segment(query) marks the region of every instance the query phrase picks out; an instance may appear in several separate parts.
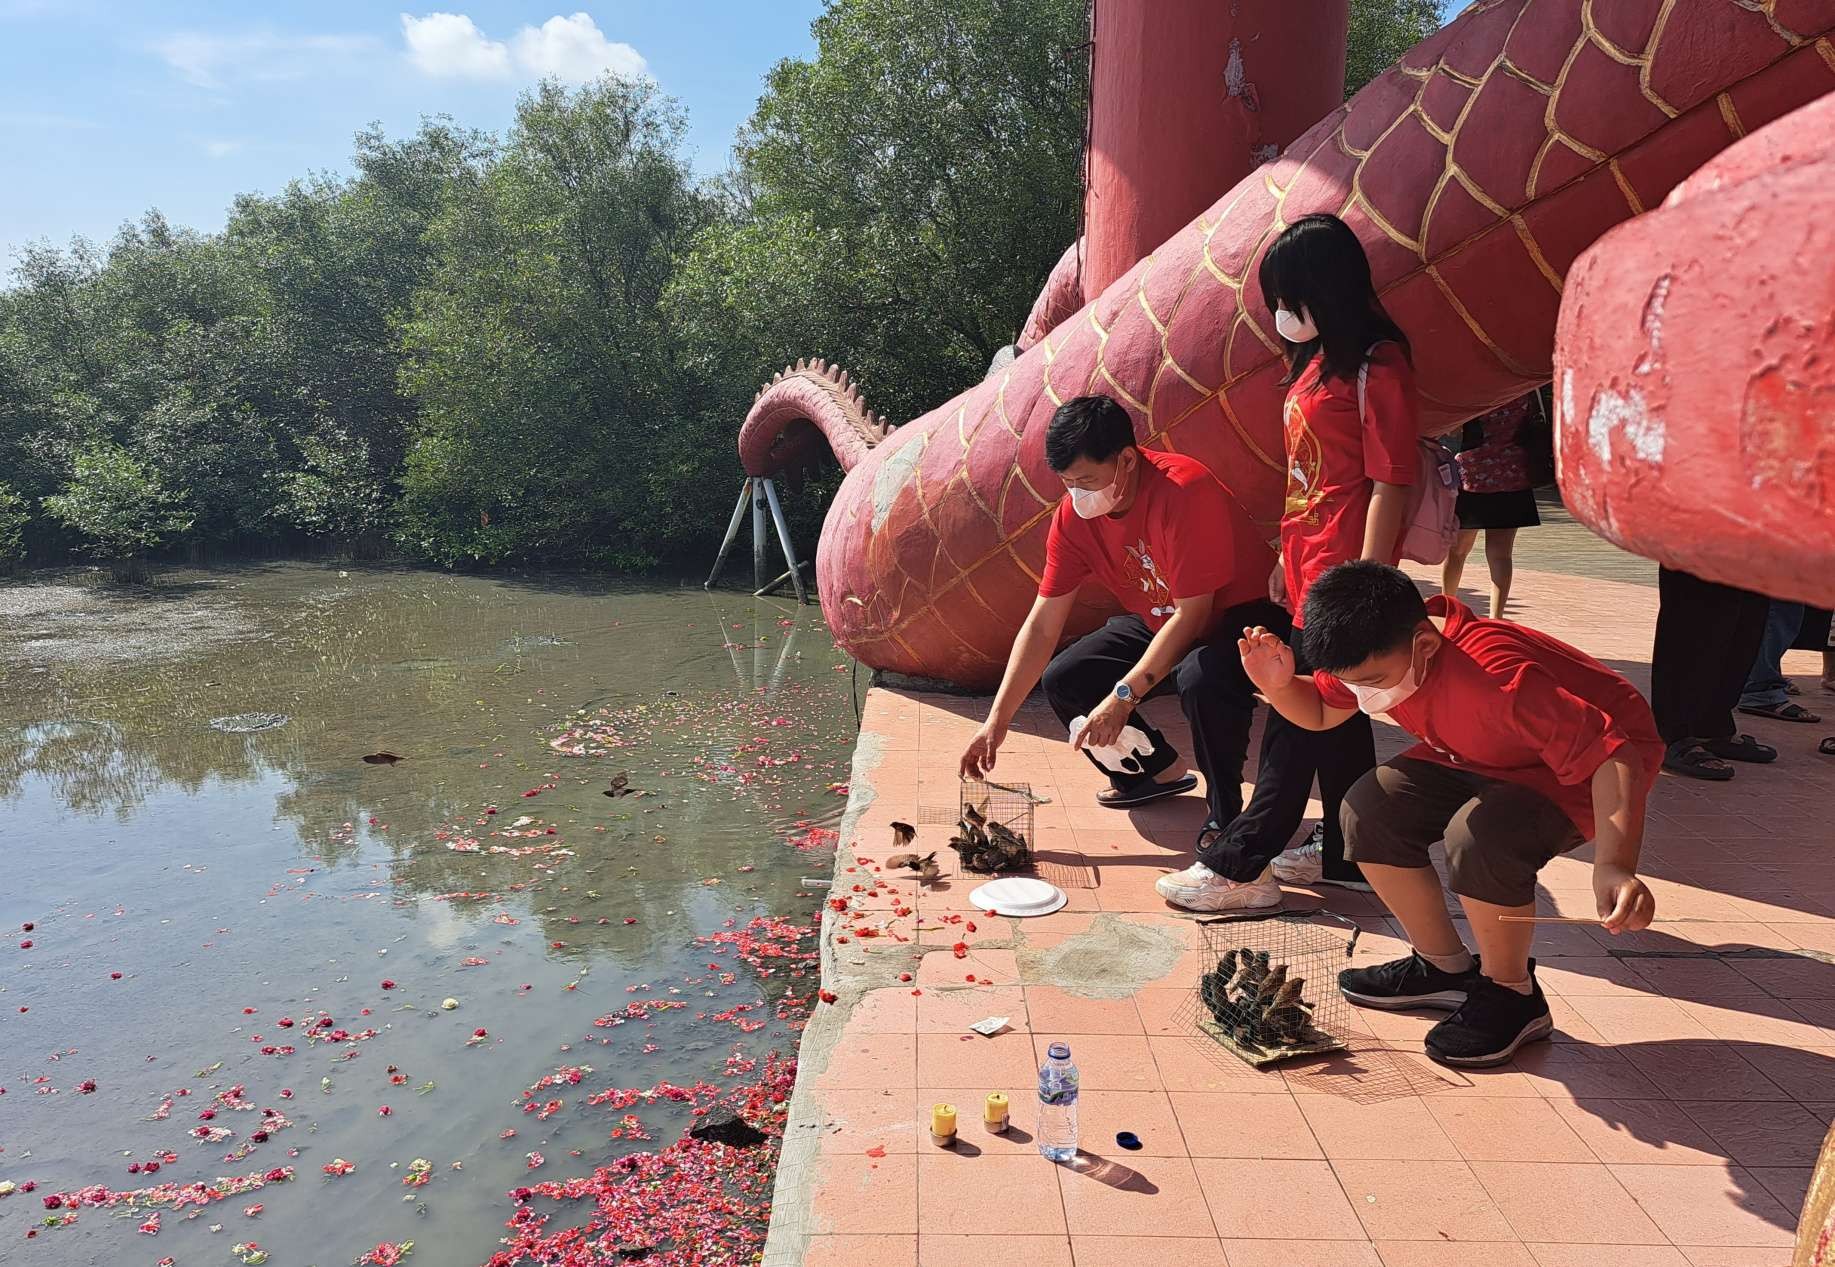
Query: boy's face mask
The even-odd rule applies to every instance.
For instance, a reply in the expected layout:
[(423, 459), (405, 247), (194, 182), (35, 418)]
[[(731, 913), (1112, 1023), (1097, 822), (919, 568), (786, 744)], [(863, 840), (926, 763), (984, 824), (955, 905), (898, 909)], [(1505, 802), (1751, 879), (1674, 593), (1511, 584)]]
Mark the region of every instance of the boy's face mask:
[(1368, 715), (1388, 713), (1414, 695), (1418, 690), (1430, 656), (1425, 653), (1418, 639), (1411, 644), (1409, 664), (1401, 680), (1391, 686), (1379, 687), (1342, 682), (1357, 698), (1359, 710)]
[(1284, 340), (1296, 344), (1303, 344), (1318, 338), (1318, 328), (1303, 306), (1298, 314), (1284, 308), (1278, 309), (1275, 314), (1275, 324), (1277, 332)]

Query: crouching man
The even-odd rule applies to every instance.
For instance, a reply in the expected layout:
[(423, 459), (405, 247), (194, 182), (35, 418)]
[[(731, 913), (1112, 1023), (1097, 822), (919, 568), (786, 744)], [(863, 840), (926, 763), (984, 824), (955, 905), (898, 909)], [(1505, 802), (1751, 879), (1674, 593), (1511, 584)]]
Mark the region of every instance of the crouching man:
[[(1062, 725), (1088, 718), (1074, 740), (1108, 776), (1111, 786), (1097, 798), (1103, 805), (1122, 810), (1192, 790), (1197, 781), (1162, 734), (1135, 711), (1148, 698), (1175, 691), (1192, 730), (1196, 763), (1206, 782), (1212, 821), (1229, 823), (1241, 809), (1241, 782), (1255, 700), (1236, 648), (1236, 634), (1246, 623), (1285, 627), (1285, 613), (1265, 597), (1273, 553), (1242, 509), (1202, 463), (1187, 456), (1139, 447), (1128, 412), (1109, 396), (1076, 397), (1056, 410), (1045, 435), (1046, 458), (1068, 491), (1052, 518), (1039, 594), (1015, 641), (990, 713), (960, 759), (963, 777), (980, 777), (991, 769), (1017, 709), (1039, 680)], [(1125, 611), (1054, 656), (1080, 588), (1091, 580), (1106, 588)], [(1266, 876), (1237, 897), (1242, 904), (1273, 906), (1280, 902), (1279, 886)]]
[[(1424, 603), (1411, 579), (1395, 568), (1368, 561), (1340, 564), (1319, 577), (1305, 599), (1302, 625), (1312, 676), (1295, 676), (1293, 651), (1268, 629), (1246, 629), (1238, 647), (1247, 674), (1283, 717), (1312, 730), (1334, 727), (1357, 710), (1384, 716), (1422, 742), (1361, 778), (1345, 800), (1342, 817), (1347, 852), (1408, 934), (1413, 952), (1398, 961), (1341, 972), (1340, 989), (1353, 1004), (1384, 1009), (1428, 1008), (1451, 1011), (1424, 1039), (1428, 1056), (1446, 1065), (1478, 1067), (1504, 1063), (1522, 1044), (1545, 1037), (1554, 1027), (1529, 954), (1535, 925), (1511, 920), (1534, 915), (1536, 873), (1551, 860), (1591, 839), (1597, 915), (1613, 934), (1649, 926), (1655, 899), (1636, 873), (1648, 794), (1665, 752), (1649, 707), (1629, 681), (1576, 649), (1517, 623), (1480, 619), (1456, 599), (1437, 597)], [(1461, 899), (1476, 946), (1468, 951), (1449, 916), (1428, 850), (1444, 839), (1449, 887)]]

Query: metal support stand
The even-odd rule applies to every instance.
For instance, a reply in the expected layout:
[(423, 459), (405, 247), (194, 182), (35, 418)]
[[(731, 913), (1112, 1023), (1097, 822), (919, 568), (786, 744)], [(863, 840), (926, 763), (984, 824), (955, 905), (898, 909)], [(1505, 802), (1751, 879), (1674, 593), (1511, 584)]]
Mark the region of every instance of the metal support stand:
[[(803, 575), (804, 564), (797, 559), (788, 526), (773, 481), (762, 477), (748, 477), (743, 485), (723, 541), (704, 587), (711, 590), (725, 566), (741, 530), (749, 503), (751, 510), (755, 597), (767, 596), (789, 583), (793, 584), (800, 603), (810, 603), (809, 589)], [(770, 532), (774, 527), (788, 570), (767, 583), (765, 578)]]

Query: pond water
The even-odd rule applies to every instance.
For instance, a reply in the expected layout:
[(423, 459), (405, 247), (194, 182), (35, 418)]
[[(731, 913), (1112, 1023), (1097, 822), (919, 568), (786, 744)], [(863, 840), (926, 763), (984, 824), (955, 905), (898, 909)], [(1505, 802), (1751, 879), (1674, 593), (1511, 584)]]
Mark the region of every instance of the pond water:
[[(679, 1137), (707, 1096), (586, 1098), (604, 1090), (756, 1082), (771, 1051), (790, 1053), (813, 974), (800, 965), (749, 967), (732, 941), (759, 915), (813, 924), (829, 869), (855, 727), (851, 674), (811, 608), (700, 591), (288, 565), (166, 575), (150, 592), (112, 591), (79, 574), (0, 587), (0, 1181), (37, 1186), (0, 1199), (0, 1255), (18, 1263), (234, 1263), (253, 1241), (275, 1266), (349, 1264), (382, 1243), (415, 1242), (412, 1262), (462, 1267), (498, 1252), (515, 1187), (582, 1176), (626, 1153), (659, 1149)], [(45, 1195), (263, 1175), (284, 1166), (291, 1179), (162, 1215), (152, 1234), (142, 1205), (82, 1206), (74, 1225), (46, 1227)], [(589, 1202), (544, 1204), (550, 1231), (583, 1221)]]

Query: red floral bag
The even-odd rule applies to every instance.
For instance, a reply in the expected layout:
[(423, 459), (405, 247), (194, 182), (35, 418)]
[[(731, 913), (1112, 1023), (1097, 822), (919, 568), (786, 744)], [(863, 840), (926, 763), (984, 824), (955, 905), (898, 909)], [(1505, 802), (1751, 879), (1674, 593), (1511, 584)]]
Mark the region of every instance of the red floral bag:
[(1494, 493), (1520, 491), (1534, 486), (1527, 452), (1517, 440), (1519, 430), (1533, 408), (1526, 397), (1494, 410), (1467, 424), (1466, 445), (1456, 457), (1462, 490), (1475, 493)]

